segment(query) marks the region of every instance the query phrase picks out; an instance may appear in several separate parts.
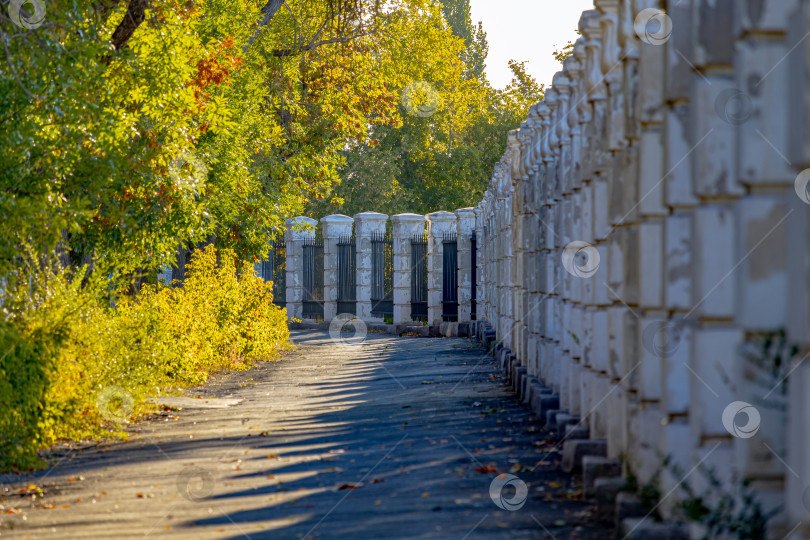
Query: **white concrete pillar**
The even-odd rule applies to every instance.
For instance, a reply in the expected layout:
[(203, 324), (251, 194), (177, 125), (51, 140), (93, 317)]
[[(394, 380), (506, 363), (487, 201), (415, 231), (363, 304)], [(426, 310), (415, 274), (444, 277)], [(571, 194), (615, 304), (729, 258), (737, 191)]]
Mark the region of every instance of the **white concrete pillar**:
[(427, 248), (428, 258), (428, 324), (433, 325), (439, 325), (442, 321), (443, 263), (443, 240), (446, 235), (457, 235), (456, 217), (452, 212), (438, 211), (427, 215), (428, 225), (428, 244)]
[(475, 212), (473, 208), (463, 208), (455, 211), (455, 215), (457, 219), (458, 251), (458, 322), (469, 322), (471, 318), (471, 303), (472, 291), (476, 284), (472, 282), (471, 240), (475, 227)]
[(377, 212), (365, 212), (354, 215), (356, 244), (356, 251), (357, 317), (362, 320), (372, 322), (382, 322), (381, 318), (372, 316), (371, 294), (372, 280), (372, 246), (371, 239), (373, 235), (385, 233), (388, 216)]
[(318, 222), (311, 218), (299, 216), (295, 218), (286, 220), (285, 240), (286, 248), (286, 305), (288, 320), (301, 319), (303, 315), (303, 244), (306, 239), (314, 238), (314, 230)]
[(337, 314), (337, 291), (338, 269), (337, 245), (340, 237), (352, 235), (353, 218), (344, 215), (336, 214), (321, 218), (324, 243), (324, 321), (329, 323)]
[(394, 325), (405, 324), (412, 322), (411, 313), (411, 239), (415, 236), (424, 234), (425, 226), (425, 216), (409, 213), (404, 213), (391, 216), (393, 226), (394, 286), (393, 294), (394, 300)]

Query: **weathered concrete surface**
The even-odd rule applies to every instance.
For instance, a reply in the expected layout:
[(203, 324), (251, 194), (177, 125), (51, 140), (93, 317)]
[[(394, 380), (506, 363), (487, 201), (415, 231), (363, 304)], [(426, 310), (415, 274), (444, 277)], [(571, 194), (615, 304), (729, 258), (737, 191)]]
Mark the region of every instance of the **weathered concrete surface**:
[[(67, 453), (52, 469), (31, 477), (1, 478), (7, 482), (0, 512), (20, 511), (14, 514), (0, 513), (0, 537), (69, 539), (142, 537), (213, 538), (468, 538), (610, 538), (612, 532), (589, 523), (592, 507), (576, 499), (576, 486), (559, 469), (559, 452), (552, 452), (538, 423), (507, 391), (491, 358), (465, 340), (402, 338), (372, 333), (361, 347), (340, 348), (323, 332), (294, 332), (298, 350), (273, 363), (245, 372), (216, 377), (204, 388), (191, 392), (204, 398), (199, 408), (182, 401), (183, 409), (131, 427), (132, 440)], [(490, 498), (490, 485), (496, 475), (485, 468), (514, 474), (528, 485), (528, 501), (517, 511), (501, 510)], [(31, 483), (44, 488), (44, 498), (34, 501), (13, 493)]]

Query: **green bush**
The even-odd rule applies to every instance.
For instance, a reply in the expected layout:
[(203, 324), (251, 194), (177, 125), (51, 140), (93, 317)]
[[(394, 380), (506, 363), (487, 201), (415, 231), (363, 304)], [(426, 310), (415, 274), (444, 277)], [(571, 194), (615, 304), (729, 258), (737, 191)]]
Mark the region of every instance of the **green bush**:
[(272, 286), (255, 276), (249, 264), (239, 270), (233, 252), (211, 248), (198, 253), (189, 265), (183, 287), (172, 288), (161, 285), (145, 285), (135, 297), (114, 293), (115, 307), (110, 307), (110, 277), (100, 270), (82, 281), (86, 269), (72, 272), (36, 264), (27, 265), (9, 282), (3, 300), (5, 318), (0, 327), (0, 470), (22, 470), (41, 464), (36, 452), (61, 440), (125, 436), (118, 422), (136, 418), (154, 407), (146, 398), (204, 382), (210, 373), (227, 369), (246, 369), (252, 362), (275, 359), (280, 349), (287, 347), (289, 335), (284, 311), (272, 303)]

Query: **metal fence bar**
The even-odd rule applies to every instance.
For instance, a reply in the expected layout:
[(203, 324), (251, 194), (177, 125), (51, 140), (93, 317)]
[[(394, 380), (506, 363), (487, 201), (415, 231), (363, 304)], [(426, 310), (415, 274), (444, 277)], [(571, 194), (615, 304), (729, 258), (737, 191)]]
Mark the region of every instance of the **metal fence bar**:
[(427, 320), (428, 314), (428, 280), (427, 247), (428, 239), (426, 234), (414, 236), (411, 240), (411, 270), (412, 274), (411, 285), (411, 316), (413, 320)]
[(477, 239), (475, 230), (473, 230), (471, 237), (471, 270), (470, 274), (471, 278), (471, 311), (470, 316), (472, 321), (477, 320), (477, 251)]
[(354, 236), (347, 236), (338, 238), (337, 248), (338, 264), (337, 301), (337, 313), (356, 315), (356, 242)]
[(372, 261), (371, 314), (376, 317), (393, 317), (393, 240), (391, 234), (375, 233), (371, 237)]
[(286, 242), (282, 241), (273, 242), (270, 260), (265, 263), (269, 267), (267, 272), (273, 283), (273, 302), (280, 307), (286, 307)]
[(457, 238), (455, 234), (445, 234), (442, 243), (443, 247), (442, 296), (442, 317), (444, 321), (458, 321), (458, 249)]
[(323, 319), (324, 313), (324, 273), (323, 256), (324, 248), (323, 239), (319, 237), (311, 239), (306, 239), (303, 244), (303, 314), (304, 318)]

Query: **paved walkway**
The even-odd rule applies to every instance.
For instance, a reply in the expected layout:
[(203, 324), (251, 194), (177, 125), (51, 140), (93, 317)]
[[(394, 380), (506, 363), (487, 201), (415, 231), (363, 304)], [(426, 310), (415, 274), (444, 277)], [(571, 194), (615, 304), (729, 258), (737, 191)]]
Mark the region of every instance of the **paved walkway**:
[[(299, 349), (277, 362), (264, 364), (250, 371), (219, 376), (194, 393), (204, 398), (176, 402), (182, 409), (132, 427), (132, 440), (68, 453), (50, 470), (6, 485), (0, 516), (0, 538), (141, 538), (145, 537), (278, 539), (325, 538), (378, 539), (382, 538), (515, 539), (611, 538), (610, 533), (590, 522), (590, 505), (579, 500), (576, 486), (557, 466), (559, 455), (529, 414), (507, 391), (492, 360), (466, 340), (405, 338), (372, 333), (361, 347), (338, 347), (325, 332), (295, 332), (292, 336)], [(514, 511), (500, 509), (489, 495), (496, 472), (514, 474), (519, 480), (503, 489), (504, 502), (516, 501), (523, 481), (529, 491), (524, 507)], [(35, 501), (13, 494), (30, 483), (44, 488), (44, 498)]]

